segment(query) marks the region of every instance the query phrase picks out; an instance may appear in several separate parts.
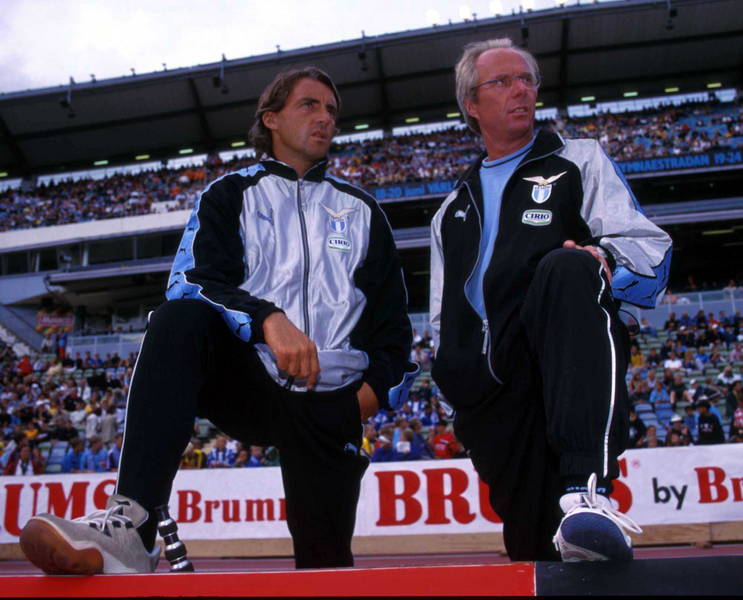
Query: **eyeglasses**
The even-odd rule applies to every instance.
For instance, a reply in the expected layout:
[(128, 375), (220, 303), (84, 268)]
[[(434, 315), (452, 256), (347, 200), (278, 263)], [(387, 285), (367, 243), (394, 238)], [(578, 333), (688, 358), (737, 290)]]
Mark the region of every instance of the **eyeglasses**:
[(482, 83), (476, 86), (472, 87), (470, 91), (473, 91), (481, 87), (492, 84), (495, 89), (499, 91), (504, 91), (511, 88), (514, 80), (518, 80), (522, 82), (526, 88), (537, 90), (539, 87), (543, 78), (539, 75), (533, 75), (529, 73), (522, 73), (524, 74), (513, 75), (505, 74), (499, 75), (495, 78)]

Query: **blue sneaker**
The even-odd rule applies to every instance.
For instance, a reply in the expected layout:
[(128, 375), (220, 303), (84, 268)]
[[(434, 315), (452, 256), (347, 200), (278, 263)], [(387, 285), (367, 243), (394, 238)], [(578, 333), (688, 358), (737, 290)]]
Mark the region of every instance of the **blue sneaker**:
[(633, 559), (632, 541), (627, 531), (638, 534), (643, 530), (628, 517), (613, 508), (610, 499), (596, 494), (596, 475), (592, 474), (589, 480), (587, 493), (565, 495), (561, 500), (561, 506), (566, 513), (553, 539), (555, 546), (560, 552), (564, 562), (597, 561), (628, 561)]

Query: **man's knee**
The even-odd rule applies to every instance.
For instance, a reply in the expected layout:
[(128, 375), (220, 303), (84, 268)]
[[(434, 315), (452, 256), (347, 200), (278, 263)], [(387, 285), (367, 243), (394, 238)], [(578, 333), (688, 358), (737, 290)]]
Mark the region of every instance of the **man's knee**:
[(219, 316), (215, 310), (205, 302), (194, 299), (179, 299), (165, 302), (152, 313), (148, 320), (148, 332), (159, 334), (163, 332), (176, 337), (179, 332), (193, 332), (201, 330), (206, 331), (210, 326), (212, 321)]
[(562, 279), (584, 281), (588, 278), (594, 278), (599, 275), (602, 267), (601, 263), (587, 251), (567, 248), (561, 248), (552, 251), (542, 258), (537, 268), (535, 277), (539, 278)]

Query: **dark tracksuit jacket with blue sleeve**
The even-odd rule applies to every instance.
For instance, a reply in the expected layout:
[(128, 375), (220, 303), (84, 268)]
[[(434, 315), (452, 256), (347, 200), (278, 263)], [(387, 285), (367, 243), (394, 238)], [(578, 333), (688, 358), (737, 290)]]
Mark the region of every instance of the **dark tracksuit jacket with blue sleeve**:
[(324, 161), (311, 168), (301, 180), (294, 169), (274, 159), (266, 159), (248, 168), (226, 175), (209, 185), (197, 200), (173, 265), (166, 295), (167, 299), (194, 298), (204, 301), (220, 313), (231, 332), (247, 343), (253, 344), (270, 376), (280, 385), (291, 385), (292, 391), (307, 391), (303, 381), (290, 382), (278, 368), (275, 357), (263, 339), (262, 323), (269, 314), (281, 309), (317, 346), (321, 371), (314, 389), (319, 392), (334, 390), (361, 380), (371, 385), (383, 409), (403, 404), (419, 368), (409, 361), (413, 332), (406, 312), (407, 298), (400, 262), (387, 219), (373, 198), (357, 188), (326, 173)]
[(519, 312), (541, 259), (568, 240), (601, 247), (613, 272), (612, 292), (615, 300), (653, 309), (667, 286), (672, 246), (670, 237), (646, 217), (620, 171), (594, 139), (563, 140), (559, 135), (540, 130), (531, 150), (524, 156), (504, 188), (494, 249), (483, 279), (486, 319), (482, 318), (473, 307), (465, 289), (477, 263), (482, 232), (483, 198), (478, 173), (486, 152), (464, 173), (431, 222), (431, 281), (430, 316), (437, 356), (432, 375), (448, 401), (456, 408), (475, 405), (508, 379), (516, 367), (511, 349), (521, 327)]

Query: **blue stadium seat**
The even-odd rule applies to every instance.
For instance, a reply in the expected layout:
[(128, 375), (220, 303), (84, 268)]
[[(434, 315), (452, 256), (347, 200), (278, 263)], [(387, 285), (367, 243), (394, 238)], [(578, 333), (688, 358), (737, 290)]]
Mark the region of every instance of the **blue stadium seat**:
[(653, 412), (653, 406), (648, 403), (637, 403), (634, 407), (634, 411), (639, 417), (641, 413)]

